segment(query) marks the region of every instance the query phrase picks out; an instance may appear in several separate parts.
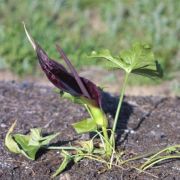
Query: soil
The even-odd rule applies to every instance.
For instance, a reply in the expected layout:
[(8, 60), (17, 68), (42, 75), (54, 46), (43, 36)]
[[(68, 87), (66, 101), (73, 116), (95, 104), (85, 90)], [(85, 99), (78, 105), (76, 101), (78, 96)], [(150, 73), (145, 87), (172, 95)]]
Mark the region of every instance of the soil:
[[(45, 180), (50, 179), (50, 177), (57, 168), (62, 160), (58, 151), (41, 151), (38, 155), (36, 161), (31, 161), (20, 155), (10, 153), (4, 146), (4, 139), (8, 129), (15, 120), (17, 120), (17, 125), (14, 132), (27, 133), (32, 127), (42, 127), (44, 133), (59, 132), (61, 133), (53, 142), (64, 145), (71, 141), (82, 139), (89, 138), (89, 135), (77, 135), (72, 128), (71, 124), (83, 118), (88, 115), (83, 107), (72, 103), (66, 100), (59, 98), (58, 94), (54, 93), (50, 87), (40, 86), (30, 83), (0, 82), (0, 179), (5, 180), (33, 180)], [(125, 96), (117, 131), (117, 148), (121, 151), (126, 152), (127, 159), (133, 155), (138, 155), (159, 150), (167, 146), (180, 143), (180, 98), (176, 97), (171, 97), (149, 96), (143, 97)], [(76, 164), (73, 164), (69, 167), (56, 179), (73, 180), (93, 179), (102, 180), (119, 180), (123, 179), (127, 180), (131, 179), (144, 180), (155, 179), (176, 180), (180, 179), (180, 160), (174, 160), (159, 164), (148, 170), (144, 173), (140, 173), (136, 170), (126, 167), (123, 169), (114, 167), (110, 170), (106, 169), (104, 165), (95, 161), (85, 159)], [(112, 126), (112, 118), (117, 107), (118, 97), (106, 93), (102, 93), (102, 97), (103, 108), (109, 118), (109, 126)]]

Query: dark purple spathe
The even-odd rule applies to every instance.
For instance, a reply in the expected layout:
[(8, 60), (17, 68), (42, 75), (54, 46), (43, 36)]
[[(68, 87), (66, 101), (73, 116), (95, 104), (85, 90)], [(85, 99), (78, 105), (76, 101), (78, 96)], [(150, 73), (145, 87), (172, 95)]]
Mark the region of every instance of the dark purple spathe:
[(41, 66), (47, 77), (55, 86), (61, 90), (66, 92), (74, 96), (77, 96), (87, 98), (91, 104), (97, 106), (97, 107), (101, 107), (101, 97), (99, 88), (92, 82), (85, 78), (79, 76), (75, 69), (67, 57), (64, 52), (60, 47), (61, 46), (57, 46), (57, 49), (61, 56), (64, 60), (68, 67), (70, 71), (69, 73), (66, 68), (62, 65), (55, 61), (49, 58), (45, 51), (41, 48), (39, 44), (35, 42), (28, 32), (24, 23), (23, 23), (25, 31), (29, 41), (31, 44), (34, 50), (36, 51), (40, 66)]
[(95, 105), (100, 107), (101, 106), (100, 102), (101, 100), (99, 88), (93, 83), (87, 79), (83, 78), (84, 77), (79, 77), (84, 87), (87, 91), (89, 96), (85, 95), (82, 91), (77, 82), (75, 77), (70, 73), (66, 70), (66, 68), (57, 62), (49, 58), (47, 54), (45, 52), (40, 46), (36, 44), (36, 51), (39, 62), (48, 79), (58, 88), (64, 91), (69, 93), (74, 96), (82, 96), (91, 100), (95, 101)]

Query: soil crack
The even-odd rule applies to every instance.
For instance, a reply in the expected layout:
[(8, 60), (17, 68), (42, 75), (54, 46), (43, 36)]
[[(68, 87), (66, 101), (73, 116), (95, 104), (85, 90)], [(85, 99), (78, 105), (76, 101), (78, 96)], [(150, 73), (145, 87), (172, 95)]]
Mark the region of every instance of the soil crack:
[(162, 97), (159, 101), (155, 103), (152, 109), (151, 109), (147, 112), (140, 118), (139, 122), (135, 128), (132, 129), (135, 131), (137, 131), (145, 120), (152, 115), (153, 112), (157, 109), (159, 105), (165, 102), (168, 98), (166, 97)]

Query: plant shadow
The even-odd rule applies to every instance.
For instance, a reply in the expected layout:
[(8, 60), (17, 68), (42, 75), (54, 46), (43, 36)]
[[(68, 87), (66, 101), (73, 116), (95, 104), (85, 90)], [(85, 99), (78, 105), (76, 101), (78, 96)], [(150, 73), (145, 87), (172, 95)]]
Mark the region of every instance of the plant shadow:
[[(122, 135), (127, 128), (128, 128), (127, 125), (130, 117), (133, 112), (133, 106), (123, 100), (122, 107), (121, 105), (121, 110), (119, 116), (118, 123), (117, 121), (116, 135), (117, 133), (116, 141), (119, 142), (119, 139), (120, 141)], [(102, 108), (105, 113), (110, 115), (113, 118), (110, 118), (109, 123), (109, 128), (112, 128), (115, 116), (115, 115), (117, 108), (119, 100), (119, 98), (118, 96), (114, 96), (106, 92), (102, 92)], [(124, 139), (125, 140), (127, 137), (124, 138)]]
[[(128, 103), (124, 101), (123, 101), (119, 117), (117, 124), (116, 135), (116, 140), (117, 144), (122, 143), (122, 141), (120, 142), (121, 137), (124, 133), (124, 129), (125, 131), (128, 127), (127, 128), (128, 121), (130, 117), (133, 112), (133, 106)], [(101, 91), (102, 101), (102, 108), (105, 113), (110, 115), (113, 118), (108, 118), (109, 120), (109, 128), (112, 128), (113, 124), (113, 120), (115, 116), (115, 115), (119, 100), (119, 98), (118, 96), (114, 96), (106, 92)], [(65, 141), (58, 141), (54, 143), (51, 143), (50, 146), (61, 146), (66, 145), (70, 142), (73, 142), (77, 140), (76, 138), (71, 140)], [(44, 149), (40, 149), (42, 150), (37, 153), (37, 159), (41, 157), (41, 156), (49, 151), (50, 150)], [(125, 141), (127, 137), (127, 134), (123, 139), (123, 141)], [(90, 137), (91, 137), (95, 134), (91, 133), (90, 132)], [(44, 135), (48, 135), (52, 133), (47, 133), (49, 134), (42, 134)]]

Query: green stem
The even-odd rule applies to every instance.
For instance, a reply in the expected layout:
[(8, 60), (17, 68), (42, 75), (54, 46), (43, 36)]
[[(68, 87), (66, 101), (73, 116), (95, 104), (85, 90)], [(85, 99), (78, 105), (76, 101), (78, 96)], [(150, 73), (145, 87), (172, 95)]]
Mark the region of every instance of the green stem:
[(102, 125), (102, 130), (105, 141), (105, 145), (106, 153), (107, 157), (111, 156), (112, 148), (111, 147), (111, 143), (109, 143), (109, 139), (107, 131), (107, 128), (103, 126)]
[(50, 146), (45, 149), (56, 150), (85, 150), (83, 148), (75, 147), (73, 147), (69, 146), (71, 147), (65, 146)]
[(167, 151), (173, 149), (171, 148), (176, 148), (174, 149), (179, 148), (180, 148), (180, 147), (179, 143), (178, 145), (175, 145), (167, 147), (160, 151), (155, 154), (148, 159), (141, 167), (142, 170), (147, 164), (151, 164), (149, 163), (152, 162), (155, 158), (159, 157), (157, 156)]
[(105, 150), (107, 157), (111, 156), (112, 149), (109, 137), (108, 138), (107, 127), (106, 129), (107, 125), (107, 120), (105, 115), (101, 109), (90, 105), (86, 105), (85, 103), (85, 106), (91, 117), (96, 122), (97, 126), (101, 127), (102, 129), (103, 134), (104, 138), (105, 142), (104, 140), (105, 146)]
[(145, 164), (147, 165), (142, 167), (139, 169), (146, 170), (150, 167), (151, 167), (156, 164), (165, 160), (172, 159), (179, 159), (180, 157), (180, 156), (176, 155), (174, 155), (170, 156), (160, 157), (161, 158), (154, 160), (156, 161), (150, 162), (148, 163), (150, 164)]
[(114, 141), (115, 143), (114, 139), (115, 131), (117, 126), (117, 122), (119, 117), (119, 115), (121, 108), (123, 100), (125, 89), (127, 84), (128, 76), (129, 78), (129, 73), (126, 72), (125, 78), (122, 88), (120, 95), (118, 106), (116, 112), (113, 126), (112, 133), (110, 139), (111, 144), (114, 146), (115, 146)]

